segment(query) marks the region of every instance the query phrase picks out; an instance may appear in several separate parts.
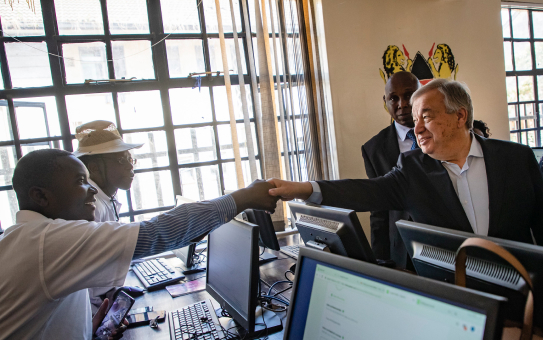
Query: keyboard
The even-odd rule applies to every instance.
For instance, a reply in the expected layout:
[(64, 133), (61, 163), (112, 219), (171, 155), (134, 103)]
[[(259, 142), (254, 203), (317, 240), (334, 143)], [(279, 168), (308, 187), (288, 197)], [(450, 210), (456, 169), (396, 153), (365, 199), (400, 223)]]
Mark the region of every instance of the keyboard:
[(210, 300), (208, 299), (187, 306), (181, 309), (168, 313), (169, 318), (170, 334), (172, 340), (184, 340), (188, 339), (201, 340), (222, 340), (227, 338), (222, 330), (214, 309)]
[(299, 250), (299, 245), (293, 245), (289, 246), (286, 246), (280, 247), (280, 251), (288, 256), (292, 257), (296, 259), (298, 258)]
[(134, 264), (133, 270), (148, 291), (158, 290), (163, 288), (166, 286), (177, 282), (185, 277), (179, 270), (173, 269), (166, 263), (164, 258), (155, 259)]

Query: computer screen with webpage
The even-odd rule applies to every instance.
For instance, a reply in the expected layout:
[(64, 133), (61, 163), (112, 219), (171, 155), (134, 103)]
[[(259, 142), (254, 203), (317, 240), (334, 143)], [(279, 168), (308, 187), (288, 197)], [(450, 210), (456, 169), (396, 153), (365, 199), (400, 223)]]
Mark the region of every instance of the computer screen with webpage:
[(319, 339), (326, 340), (339, 339), (343, 340), (356, 339), (396, 339), (436, 340), (441, 339), (483, 339), (486, 317), (483, 311), (479, 311), (467, 306), (463, 306), (414, 291), (308, 258), (304, 258), (304, 263), (301, 269), (298, 286), (306, 289), (298, 289), (291, 322), (291, 328), (289, 334), (291, 339)]

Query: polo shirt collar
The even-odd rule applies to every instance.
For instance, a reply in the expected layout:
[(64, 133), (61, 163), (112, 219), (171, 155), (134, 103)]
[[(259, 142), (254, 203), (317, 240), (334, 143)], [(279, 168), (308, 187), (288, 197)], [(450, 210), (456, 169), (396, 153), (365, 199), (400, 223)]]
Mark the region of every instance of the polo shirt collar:
[(29, 210), (21, 210), (16, 213), (16, 224), (19, 224), (26, 223), (34, 221), (41, 221), (52, 220), (37, 212)]
[(406, 127), (394, 121), (398, 137), (403, 141), (405, 141), (406, 137), (406, 134), (413, 128)]

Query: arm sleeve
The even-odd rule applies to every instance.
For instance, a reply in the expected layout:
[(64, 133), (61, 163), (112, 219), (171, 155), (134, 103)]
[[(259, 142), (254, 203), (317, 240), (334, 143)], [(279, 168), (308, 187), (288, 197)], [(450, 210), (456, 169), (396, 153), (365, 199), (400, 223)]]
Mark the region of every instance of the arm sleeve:
[(67, 221), (58, 219), (51, 222), (39, 236), (39, 280), (46, 295), (49, 299), (54, 300), (80, 290), (90, 288), (123, 285), (135, 247), (140, 223), (121, 224), (117, 222), (106, 222), (100, 223), (84, 221)]
[(137, 241), (134, 253), (133, 258), (138, 258), (182, 247), (189, 245), (192, 241), (211, 232), (215, 229), (234, 218), (237, 213), (236, 203), (231, 195), (227, 195), (213, 200), (193, 203), (184, 204), (175, 208), (148, 221), (141, 222)]
[[(371, 211), (370, 218), (371, 240), (371, 246), (376, 258), (385, 260), (390, 259), (390, 247), (389, 224), (389, 210), (375, 210)], [(363, 145), (362, 147), (362, 154), (366, 171), (367, 178), (374, 178), (378, 177), (371, 161)]]
[(313, 192), (310, 197), (305, 201), (307, 202), (317, 204), (321, 204), (322, 200), (322, 194), (319, 186), (317, 182), (313, 181), (310, 181), (311, 184), (313, 188)]
[(383, 176), (372, 179), (350, 179), (330, 181), (317, 181), (323, 196), (322, 204), (337, 207), (354, 210), (360, 212), (378, 210), (405, 210), (405, 201), (409, 188), (409, 182), (405, 173), (402, 169), (401, 156), (397, 167), (393, 168), (390, 172)]

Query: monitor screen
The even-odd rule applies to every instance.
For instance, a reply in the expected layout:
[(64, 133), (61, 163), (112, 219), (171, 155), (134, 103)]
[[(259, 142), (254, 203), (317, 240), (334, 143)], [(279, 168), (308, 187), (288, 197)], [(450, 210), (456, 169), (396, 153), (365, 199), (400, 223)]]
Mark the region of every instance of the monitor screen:
[[(439, 339), (489, 339), (483, 335), (488, 324), (488, 313), (499, 304), (485, 305), (478, 302), (468, 303), (471, 298), (455, 299), (455, 295), (466, 291), (462, 288), (451, 286), (453, 291), (442, 290), (443, 287), (426, 287), (429, 280), (389, 269), (363, 263), (349, 259), (344, 260), (355, 262), (356, 271), (311, 257), (304, 256), (309, 250), (303, 249), (300, 254), (296, 288), (293, 294), (287, 328), (288, 339), (400, 339), (434, 340)], [(337, 257), (336, 255), (317, 252), (320, 257)], [(400, 275), (400, 279), (390, 281), (388, 276)], [(402, 284), (405, 278), (412, 283), (406, 286)], [(500, 302), (505, 299), (496, 297)], [(387, 275), (378, 275), (384, 271)], [(422, 281), (413, 283), (413, 279)]]
[(239, 324), (250, 331), (254, 328), (255, 309), (258, 292), (257, 286), (259, 269), (258, 264), (258, 226), (250, 223), (233, 220), (214, 231), (209, 236), (208, 247), (207, 280), (206, 290), (228, 311)]

